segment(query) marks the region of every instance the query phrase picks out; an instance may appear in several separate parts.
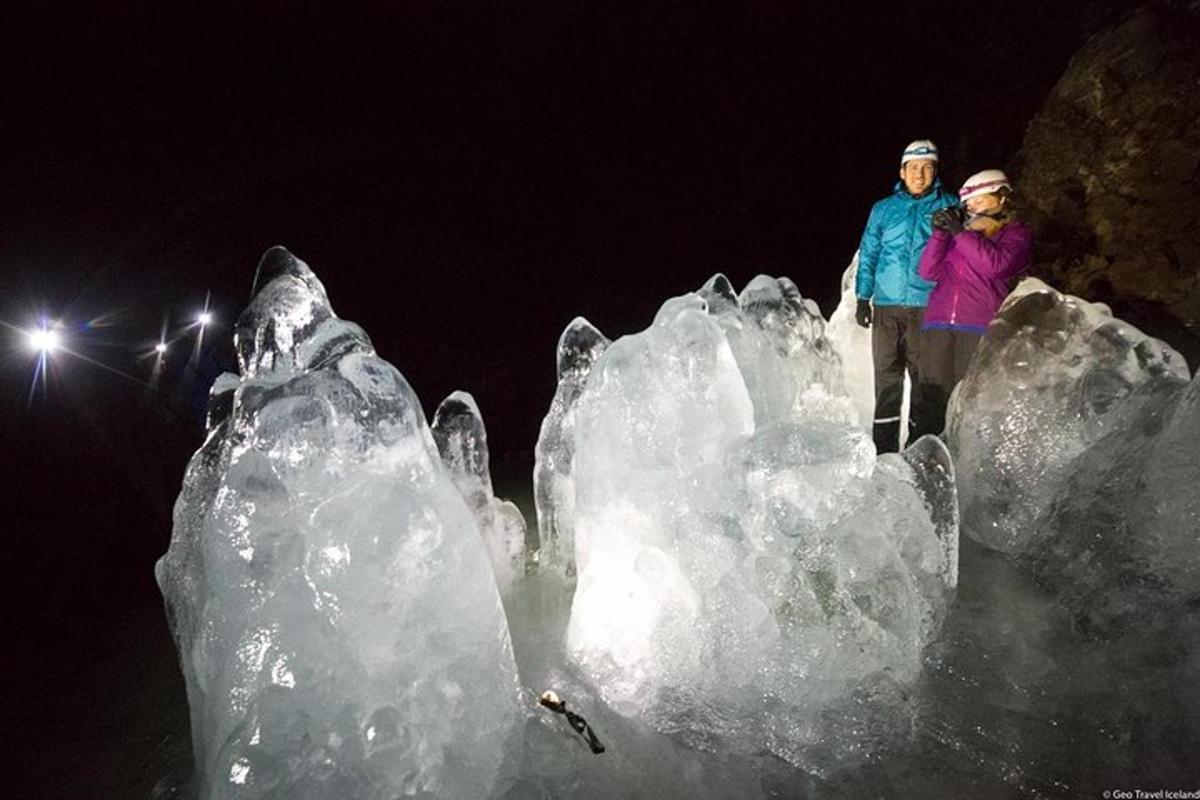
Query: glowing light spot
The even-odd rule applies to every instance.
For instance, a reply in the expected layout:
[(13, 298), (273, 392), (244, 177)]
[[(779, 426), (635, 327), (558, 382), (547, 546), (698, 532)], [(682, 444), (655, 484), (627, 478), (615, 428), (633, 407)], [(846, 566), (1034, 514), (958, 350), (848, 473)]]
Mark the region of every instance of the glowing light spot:
[(295, 688), (295, 680), (294, 675), (288, 667), (285, 660), (281, 659), (277, 663), (273, 665), (271, 674), (273, 683), (288, 688)]
[(197, 318), (197, 322), (202, 326), (207, 326), (212, 322), (213, 318), (211, 312), (205, 311), (199, 314)]
[(232, 764), (230, 770), (230, 782), (239, 785), (245, 785), (250, 772), (250, 764), (246, 759), (242, 758)]
[(239, 659), (245, 667), (254, 672), (260, 672), (263, 668), (267, 653), (273, 643), (273, 630), (269, 628), (264, 628), (256, 631), (240, 643), (237, 653)]
[(326, 547), (322, 549), (322, 554), (329, 563), (334, 566), (341, 566), (349, 563), (350, 557), (348, 547), (344, 544), (340, 544)]
[(163, 354), (167, 351), (168, 347), (166, 343), (160, 342), (155, 345), (155, 352), (159, 354)]
[(31, 348), (40, 353), (47, 353), (53, 350), (59, 346), (61, 342), (57, 332), (53, 329), (42, 328), (28, 333), (28, 341)]

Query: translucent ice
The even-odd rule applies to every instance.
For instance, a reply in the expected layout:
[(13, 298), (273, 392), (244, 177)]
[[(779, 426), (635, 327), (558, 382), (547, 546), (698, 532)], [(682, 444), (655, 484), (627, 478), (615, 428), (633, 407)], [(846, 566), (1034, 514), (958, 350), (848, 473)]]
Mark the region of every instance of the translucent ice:
[(1191, 488), (1200, 485), (1200, 394), (1181, 357), (1167, 346), (1112, 317), (1107, 308), (1057, 293), (1039, 282), (1028, 279), (1006, 303), (982, 341), (971, 371), (952, 396), (948, 430), (958, 469), (965, 533), (1016, 559), (1075, 615), (1075, 624), (1086, 634), (1112, 638), (1149, 626), (1200, 598), (1200, 504)]
[(557, 388), (548, 413), (542, 422), (535, 453), (534, 490), (540, 541), (540, 562), (543, 569), (568, 577), (575, 575), (572, 516), (574, 500), (572, 469), (574, 454), (574, 406), (595, 361), (611, 342), (584, 318), (578, 316), (564, 329), (557, 346)]
[(568, 652), (610, 706), (702, 747), (747, 752), (771, 751), (795, 764), (810, 764), (822, 747), (834, 764), (856, 759), (868, 748), (851, 734), (825, 739), (832, 727), (866, 724), (879, 730), (904, 724), (904, 690), (920, 673), (920, 652), (938, 628), (957, 576), (957, 514), (949, 455), (938, 440), (928, 437), (902, 456), (878, 458), (841, 386), (840, 366), (814, 305), (801, 299), (789, 281), (758, 277), (738, 297), (718, 275), (698, 292), (666, 301), (648, 330), (613, 342), (596, 361), (575, 404), (573, 529), (578, 579), (567, 635)]
[[(158, 570), (188, 683), (201, 797), (764, 798), (1095, 796), (1116, 785), (1184, 786), (1194, 777), (1200, 730), (1200, 549), (1200, 382), (1187, 383), (1177, 358), (1096, 308), (1050, 294), (998, 323), (986, 342), (1033, 355), (979, 388), (984, 415), (961, 407), (957, 435), (993, 451), (973, 456), (973, 498), (1015, 515), (989, 483), (989, 468), (1012, 448), (1058, 447), (1060, 438), (1001, 426), (1007, 381), (1026, 381), (1006, 396), (1012, 415), (1080, 433), (1079, 454), (1029, 473), (1006, 473), (1005, 481), (1043, 480), (1045, 495), (1020, 485), (1014, 498), (1037, 505), (1016, 558), (964, 541), (960, 590), (946, 609), (959, 564), (954, 474), (945, 447), (927, 437), (900, 456), (873, 457), (863, 420), (837, 383), (870, 406), (869, 332), (855, 327), (846, 300), (826, 326), (787, 281), (758, 278), (739, 295), (718, 275), (695, 294), (667, 302), (648, 331), (611, 343), (581, 319), (567, 327), (559, 348), (559, 388), (538, 445), (539, 524), (554, 533), (545, 572), (518, 580), (504, 598), (524, 684), (520, 698), (475, 500), (491, 496), (481, 418), (466, 394), (448, 397), (432, 434), (400, 373), (374, 356), (364, 332), (334, 316), (315, 276), (284, 252), (264, 258), (255, 302), (238, 333), (244, 376), (223, 375), (212, 388), (208, 438), (189, 465), (170, 550)], [(609, 751), (595, 757), (566, 723), (535, 702), (542, 689), (554, 689), (592, 724)], [(1057, 416), (1022, 408), (1025, 393), (1076, 410)], [(860, 349), (825, 350), (843, 322)], [(579, 576), (567, 578), (578, 535)], [(1099, 323), (1062, 325), (1079, 315)]]
[(494, 497), (490, 473), (486, 430), (476, 402), (468, 392), (456, 391), (441, 402), (434, 415), (431, 431), (439, 452), (450, 473), (452, 479), (474, 514), (487, 546), (497, 583), (502, 592), (507, 592), (515, 579), (524, 574), (526, 565), (526, 523), (520, 511), (512, 502)]
[(1111, 637), (1149, 626), (1200, 601), (1200, 497), (1195, 490), (1200, 481), (1200, 377), (1187, 384), (1177, 381), (1150, 381), (1135, 388), (1124, 400), (1123, 425), (1106, 433), (1062, 469), (1066, 476), (1033, 526), (1034, 533), (1020, 554), (1022, 561), (1074, 611), (1076, 623), (1086, 634)]
[[(761, 427), (776, 421), (790, 419), (803, 409), (802, 395), (815, 384), (830, 393), (843, 394), (841, 362), (825, 333), (825, 321), (814, 301), (802, 298), (795, 284), (787, 277), (775, 279), (761, 274), (749, 282), (733, 304), (709, 305), (714, 317), (723, 329), (754, 404), (755, 424)], [(699, 292), (707, 300), (730, 285), (723, 275), (716, 275)]]
[(1081, 465), (1073, 464), (1089, 447), (1111, 431), (1123, 437), (1137, 432), (1132, 422), (1141, 415), (1142, 400), (1157, 393), (1155, 385), (1180, 385), (1189, 378), (1186, 363), (1174, 350), (1110, 315), (1107, 308), (1056, 292), (1036, 279), (1025, 279), (1005, 303), (982, 340), (968, 375), (954, 391), (947, 413), (947, 440), (955, 458), (964, 532), (988, 546), (1012, 555), (1022, 555), (1045, 530), (1036, 523)]
[(438, 456), (418, 400), (398, 370), (376, 356), (363, 330), (336, 317), (316, 276), (285, 249), (273, 248), (260, 265), (254, 298), (238, 322), (236, 340), (242, 376), (223, 376), (214, 388), (210, 432), (188, 467), (176, 508), (172, 543), (156, 569), (187, 683), (199, 793), (202, 798), (390, 798), (399, 796), (482, 797), (493, 791), (508, 736), (519, 722), (516, 673), (507, 626), (477, 523)]
[(828, 337), (843, 362), (843, 373), (847, 390), (859, 415), (859, 420), (869, 432), (874, 414), (874, 381), (870, 330), (859, 327), (855, 320), (856, 299), (854, 286), (858, 262), (857, 252), (841, 278), (841, 293), (839, 304), (831, 316), (827, 327)]

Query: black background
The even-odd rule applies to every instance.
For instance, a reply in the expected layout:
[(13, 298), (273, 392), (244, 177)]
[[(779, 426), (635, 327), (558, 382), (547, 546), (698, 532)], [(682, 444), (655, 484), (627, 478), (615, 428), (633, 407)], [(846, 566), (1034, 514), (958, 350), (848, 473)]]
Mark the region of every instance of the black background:
[[(528, 493), (538, 426), (554, 392), (554, 343), (572, 317), (583, 314), (611, 338), (643, 329), (664, 299), (696, 288), (719, 270), (739, 288), (757, 273), (789, 276), (829, 314), (871, 203), (891, 190), (904, 144), (926, 136), (941, 144), (945, 182), (953, 189), (972, 171), (1011, 163), (1030, 120), (1103, 8), (1046, 2), (897, 4), (877, 13), (855, 4), (482, 3), (404, 2), (350, 12), (291, 2), (183, 11), (149, 3), (4, 12), (0, 122), (0, 366), (5, 624), (24, 637), (66, 648), (91, 621), (159, 603), (151, 566), (168, 545), (171, 510), (188, 457), (201, 441), (200, 411), (208, 384), (229, 360), (232, 323), (245, 302), (259, 255), (283, 243), (317, 271), (339, 316), (358, 322), (415, 388), (428, 413), (454, 388), (473, 392), (487, 422), (499, 485)], [(20, 334), (40, 313), (63, 320), (71, 351), (53, 354), (47, 385), (31, 391), (34, 359)], [(217, 319), (196, 362), (187, 364), (194, 331), (176, 342), (153, 388), (149, 350), (163, 326), (180, 333), (209, 294)]]

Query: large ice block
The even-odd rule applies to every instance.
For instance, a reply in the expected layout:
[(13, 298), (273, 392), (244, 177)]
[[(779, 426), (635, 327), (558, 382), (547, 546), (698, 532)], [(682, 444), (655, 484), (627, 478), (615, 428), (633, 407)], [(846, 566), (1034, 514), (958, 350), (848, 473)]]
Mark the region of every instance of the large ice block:
[[(667, 300), (648, 330), (613, 341), (595, 363), (575, 404), (573, 528), (578, 579), (567, 636), (568, 653), (610, 705), (699, 746), (738, 752), (771, 751), (795, 764), (808, 764), (836, 716), (877, 725), (902, 725), (904, 689), (920, 675), (922, 649), (938, 629), (957, 577), (957, 516), (952, 467), (943, 444), (929, 436), (903, 456), (878, 458), (842, 386), (838, 358), (826, 340), (819, 312), (786, 281), (759, 276), (737, 297), (722, 276), (716, 276), (698, 292)], [(837, 737), (833, 761), (859, 759), (865, 748), (850, 736)]]
[(416, 396), (399, 371), (375, 354), (364, 331), (334, 315), (321, 283), (306, 265), (280, 247), (263, 256), (252, 301), (239, 320), (235, 337), (242, 376), (223, 376), (214, 388), (209, 436), (189, 464), (178, 501), (170, 547), (156, 568), (187, 684), (199, 791), (201, 798), (303, 798), (484, 797), (494, 790), (507, 739), (519, 722), (516, 671), (504, 614), (477, 523), (439, 458)]
[(1186, 362), (1167, 345), (1112, 317), (1107, 307), (1057, 292), (1036, 279), (1025, 279), (1009, 297), (981, 341), (969, 372), (954, 391), (947, 410), (947, 441), (955, 458), (964, 532), (989, 547), (1018, 557), (1041, 533), (1037, 521), (1054, 497), (1067, 487), (1075, 460), (1108, 432), (1135, 432), (1131, 424), (1140, 412), (1140, 388), (1151, 384), (1180, 385), (1189, 378)]
[(1182, 358), (1169, 347), (1112, 316), (1106, 307), (1056, 292), (1037, 280), (1024, 281), (1003, 307), (982, 341), (969, 373), (951, 398), (948, 431), (958, 470), (964, 533), (1015, 559), (1074, 613), (1077, 626), (1088, 635), (1113, 636), (1152, 624), (1152, 617), (1177, 612), (1200, 598), (1200, 502), (1191, 487), (1200, 486), (1200, 393)]

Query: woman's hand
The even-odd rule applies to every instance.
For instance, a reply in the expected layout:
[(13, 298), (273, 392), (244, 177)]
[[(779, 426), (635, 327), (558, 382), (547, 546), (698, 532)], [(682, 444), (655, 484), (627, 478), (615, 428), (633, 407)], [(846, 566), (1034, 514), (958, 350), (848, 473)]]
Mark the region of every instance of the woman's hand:
[(935, 229), (944, 230), (953, 235), (963, 230), (963, 213), (961, 208), (956, 206), (952, 206), (936, 210), (931, 217), (931, 224)]

